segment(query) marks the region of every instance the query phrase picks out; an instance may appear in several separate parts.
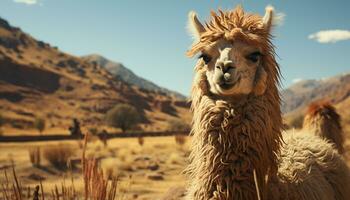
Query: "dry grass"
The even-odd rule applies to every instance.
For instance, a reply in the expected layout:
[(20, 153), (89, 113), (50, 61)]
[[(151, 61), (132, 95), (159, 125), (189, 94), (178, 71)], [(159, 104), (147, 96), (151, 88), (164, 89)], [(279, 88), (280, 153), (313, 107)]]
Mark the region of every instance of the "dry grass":
[(44, 157), (51, 165), (60, 170), (66, 170), (70, 164), (68, 163), (70, 158), (73, 154), (73, 148), (67, 145), (59, 144), (50, 147), (46, 147), (43, 149), (43, 153)]
[[(84, 147), (82, 155), (82, 167), (84, 192), (81, 198), (76, 190), (73, 177), (69, 186), (65, 183), (65, 179), (58, 187), (56, 184), (50, 195), (45, 194), (43, 185), (41, 181), (34, 187), (33, 194), (31, 194), (31, 188), (27, 187), (27, 195), (24, 195), (25, 192), (19, 180), (18, 180), (14, 166), (12, 167), (13, 177), (11, 182), (6, 170), (4, 172), (5, 182), (0, 184), (1, 194), (0, 199), (7, 200), (22, 200), (26, 199), (41, 200), (49, 199), (58, 200), (73, 200), (77, 199), (94, 200), (115, 200), (117, 196), (118, 177), (112, 175), (110, 181), (104, 177), (102, 169), (100, 168), (96, 159), (92, 158), (87, 159), (85, 155), (87, 144), (87, 136), (84, 143)], [(67, 155), (72, 155), (71, 153), (67, 153), (66, 148), (62, 148), (62, 144), (57, 146), (52, 147), (47, 151), (50, 160), (53, 156), (63, 158), (65, 158), (59, 161), (60, 165), (65, 162), (61, 161), (70, 157)], [(55, 164), (57, 164), (57, 159), (53, 159)]]
[(5, 182), (1, 184), (3, 197), (4, 200), (21, 200), (25, 197), (23, 197), (22, 188), (20, 183), (17, 177), (14, 167), (12, 165), (13, 179), (14, 179), (13, 182), (10, 182), (9, 178), (6, 171), (4, 171), (5, 178)]
[(87, 146), (87, 140), (88, 136), (86, 136), (85, 139), (84, 148), (82, 156), (83, 169), (84, 181), (84, 191), (85, 199), (98, 200), (114, 200), (116, 197), (118, 178), (113, 176), (110, 184), (108, 184), (108, 179), (105, 179), (105, 178), (103, 174), (103, 170), (99, 167), (97, 162), (95, 158), (86, 159), (85, 154)]
[(138, 144), (141, 146), (145, 145), (144, 144), (144, 137), (140, 137), (142, 136), (138, 137)]
[(30, 161), (33, 167), (39, 167), (41, 164), (41, 151), (40, 147), (33, 147), (28, 150), (29, 156)]
[(177, 144), (181, 146), (183, 146), (186, 142), (186, 136), (184, 135), (176, 135), (174, 136), (175, 138), (176, 145)]
[[(42, 177), (44, 191), (46, 200), (57, 199), (57, 195), (60, 200), (69, 199), (85, 199), (85, 186), (84, 177), (82, 169), (82, 152), (85, 147), (86, 151), (85, 156), (87, 160), (96, 160), (95, 166), (99, 169), (103, 169), (103, 180), (108, 181), (108, 188), (110, 188), (113, 178), (118, 177), (118, 184), (116, 190), (116, 199), (120, 200), (125, 199), (138, 199), (142, 200), (155, 199), (162, 199), (166, 191), (171, 187), (176, 187), (185, 183), (185, 176), (181, 173), (186, 165), (188, 153), (187, 149), (191, 140), (191, 137), (186, 137), (186, 142), (182, 148), (177, 144), (173, 136), (165, 137), (145, 137), (145, 143), (140, 147), (137, 138), (118, 138), (110, 139), (107, 148), (103, 148), (103, 144), (99, 141), (89, 140), (86, 146), (82, 139), (80, 149), (77, 141), (34, 142), (24, 145), (21, 143), (11, 144), (11, 143), (0, 145), (0, 164), (3, 166), (11, 166), (10, 154), (12, 155), (18, 177), (22, 183), (24, 196), (30, 196), (32, 200), (35, 189), (35, 185), (39, 185), (39, 200), (41, 192), (39, 178)], [(75, 170), (61, 171), (56, 169), (42, 157), (40, 169), (31, 167), (30, 161), (28, 155), (28, 146), (33, 147), (40, 146), (42, 151), (46, 146), (56, 146), (60, 144), (68, 145), (72, 147), (74, 151), (74, 155), (71, 160), (75, 166)], [(0, 199), (4, 199), (1, 192), (1, 184), (4, 180), (3, 171), (0, 171)], [(161, 176), (163, 180), (154, 180), (151, 176)], [(7, 169), (10, 180), (13, 181), (11, 171)], [(39, 177), (31, 178), (32, 175), (37, 175)], [(16, 158), (12, 153), (16, 152)], [(30, 191), (26, 188), (30, 187)]]

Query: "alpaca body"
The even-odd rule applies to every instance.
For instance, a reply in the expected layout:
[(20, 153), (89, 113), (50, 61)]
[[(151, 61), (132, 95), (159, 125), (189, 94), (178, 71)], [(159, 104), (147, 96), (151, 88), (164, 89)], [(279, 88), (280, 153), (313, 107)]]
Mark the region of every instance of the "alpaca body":
[[(269, 131), (273, 130), (263, 125), (274, 124), (269, 120), (271, 116), (264, 115), (266, 108), (253, 104), (260, 102), (262, 98), (253, 98), (237, 108), (222, 100), (214, 100), (205, 96), (201, 98), (202, 106), (208, 106), (207, 110), (200, 106), (202, 112), (196, 113), (202, 115), (201, 120), (194, 121), (193, 139), (194, 143), (191, 155), (191, 163), (188, 169), (191, 178), (191, 182), (186, 199), (204, 200), (208, 199), (223, 200), (237, 199), (252, 200), (257, 199), (257, 190), (254, 179), (254, 169), (257, 173), (258, 188), (261, 199), (282, 200), (346, 200), (350, 195), (350, 172), (341, 156), (329, 141), (316, 135), (301, 131), (283, 133), (283, 142), (276, 157), (277, 173), (273, 168), (265, 154), (267, 147), (261, 144), (262, 140), (270, 138), (267, 133), (261, 130)], [(243, 112), (245, 117), (239, 117)], [(263, 103), (268, 106), (268, 101)], [(236, 114), (231, 114), (233, 109)], [(207, 123), (202, 122), (207, 119)], [(265, 149), (263, 152), (260, 148)]]
[(284, 144), (282, 145), (279, 157), (278, 170), (277, 176), (273, 177), (270, 181), (269, 186), (269, 194), (267, 199), (277, 200), (281, 199), (288, 200), (342, 200), (349, 199), (350, 195), (350, 172), (342, 157), (330, 142), (320, 137), (303, 131), (295, 132), (291, 131), (283, 134), (283, 138)]
[[(271, 136), (263, 131), (273, 132), (273, 123), (269, 122), (264, 122), (264, 118), (269, 119), (266, 112), (259, 112), (256, 108), (262, 104), (255, 105), (254, 103), (265, 102), (259, 98), (259, 100), (253, 98), (246, 102), (246, 106), (235, 108), (233, 105), (221, 100), (216, 101), (204, 96), (201, 100), (201, 112), (195, 113), (203, 116), (195, 119), (193, 126), (193, 144), (190, 158), (191, 162), (187, 170), (191, 178), (191, 182), (188, 197), (188, 199), (204, 200), (209, 199), (225, 200), (232, 199), (257, 199), (257, 194), (254, 179), (254, 170), (257, 175), (257, 181), (263, 191), (262, 194), (266, 195), (266, 186), (265, 177), (274, 173), (277, 169), (277, 163), (273, 164), (277, 159), (273, 153), (269, 154), (266, 152), (272, 152), (275, 147), (279, 145), (277, 140), (267, 140)], [(238, 113), (244, 113), (244, 117)], [(251, 126), (256, 123), (255, 127)]]

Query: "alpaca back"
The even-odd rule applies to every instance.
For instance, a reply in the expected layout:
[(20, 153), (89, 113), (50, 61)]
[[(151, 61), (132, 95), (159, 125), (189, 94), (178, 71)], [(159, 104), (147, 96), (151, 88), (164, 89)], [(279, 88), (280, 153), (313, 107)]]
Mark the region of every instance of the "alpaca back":
[(281, 153), (279, 157), (279, 167), (277, 176), (271, 182), (270, 199), (285, 199), (330, 200), (332, 199), (341, 200), (349, 199), (350, 195), (350, 171), (340, 154), (333, 148), (332, 143), (326, 140), (312, 134), (306, 134), (303, 132), (288, 132), (283, 135), (285, 143), (281, 149)]

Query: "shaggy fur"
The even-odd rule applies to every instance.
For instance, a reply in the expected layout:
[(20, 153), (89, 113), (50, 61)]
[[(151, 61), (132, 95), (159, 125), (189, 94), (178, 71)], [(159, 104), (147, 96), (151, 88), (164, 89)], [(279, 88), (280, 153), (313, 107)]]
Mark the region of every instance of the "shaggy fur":
[(344, 141), (342, 130), (341, 123), (340, 124), (341, 119), (339, 115), (334, 108), (329, 102), (325, 101), (317, 101), (310, 104), (306, 115), (304, 119), (303, 128), (314, 134), (323, 138), (327, 139), (333, 143), (334, 143), (340, 154), (342, 154), (344, 151), (343, 145)]
[[(279, 68), (274, 57), (275, 53), (271, 41), (270, 26), (264, 27), (260, 16), (253, 14), (247, 14), (239, 7), (232, 11), (224, 12), (219, 9), (219, 14), (212, 12), (212, 19), (206, 26), (200, 27), (201, 31), (199, 42), (194, 44), (186, 55), (193, 56), (219, 39), (224, 39), (231, 43), (238, 40), (261, 47), (263, 53), (262, 66), (268, 75), (265, 79), (263, 85), (256, 84), (255, 89), (251, 94), (236, 98), (223, 98), (210, 92), (203, 60), (199, 60), (195, 69), (195, 75), (191, 95), (193, 116), (192, 129), (192, 151), (190, 157), (190, 164), (187, 170), (190, 180), (186, 199), (203, 200), (213, 199), (218, 200), (246, 200), (257, 199), (257, 189), (255, 185), (257, 183), (261, 199), (344, 199), (348, 194), (345, 188), (350, 185), (349, 171), (343, 161), (329, 143), (315, 136), (292, 136), (284, 138), (286, 144), (282, 146), (282, 121), (280, 109), (280, 99), (277, 86), (279, 81)], [(267, 10), (268, 14), (273, 15), (272, 10)], [(254, 172), (258, 181), (254, 181)]]
[(267, 199), (276, 200), (288, 199), (299, 200), (342, 200), (349, 199), (350, 195), (349, 187), (350, 185), (350, 177), (349, 170), (342, 158), (333, 146), (333, 144), (315, 135), (301, 131), (300, 130), (299, 132), (293, 133), (288, 132), (283, 134), (284, 144), (281, 149), (281, 153), (279, 156), (279, 164), (277, 176), (274, 176), (271, 180), (269, 184), (270, 191)]

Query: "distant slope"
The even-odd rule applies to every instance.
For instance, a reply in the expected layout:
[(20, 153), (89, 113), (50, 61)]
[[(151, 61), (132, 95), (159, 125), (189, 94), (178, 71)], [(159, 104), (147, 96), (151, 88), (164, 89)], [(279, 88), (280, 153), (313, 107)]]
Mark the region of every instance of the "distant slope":
[(96, 63), (101, 66), (108, 70), (108, 71), (114, 75), (119, 79), (129, 84), (134, 85), (138, 87), (146, 90), (164, 93), (170, 96), (171, 96), (184, 100), (187, 98), (185, 96), (177, 92), (169, 90), (165, 88), (159, 86), (150, 81), (138, 76), (133, 72), (122, 64), (117, 62), (112, 61), (104, 57), (97, 54), (93, 54), (91, 55), (83, 56), (82, 59), (91, 63)]
[(298, 112), (302, 110), (311, 102), (320, 99), (326, 99), (336, 104), (341, 102), (349, 98), (350, 94), (350, 73), (345, 73), (340, 75), (324, 79), (316, 80), (304, 80), (294, 84), (281, 92), (283, 102), (282, 105), (282, 113), (289, 113)]
[(63, 52), (47, 43), (35, 39), (17, 27), (13, 27), (5, 20), (0, 18), (0, 112), (6, 122), (4, 129), (5, 134), (14, 129), (17, 134), (21, 130), (27, 131), (33, 124), (35, 117), (43, 117), (46, 121), (47, 129), (67, 130), (73, 118), (78, 118), (86, 132), (89, 127), (105, 128), (104, 117), (107, 111), (117, 104), (126, 103), (135, 106), (142, 118), (141, 129), (153, 131), (164, 130), (170, 119), (179, 118), (189, 123), (191, 116), (186, 101), (176, 99), (162, 93), (147, 91), (115, 78), (111, 73), (101, 66), (72, 55)]

